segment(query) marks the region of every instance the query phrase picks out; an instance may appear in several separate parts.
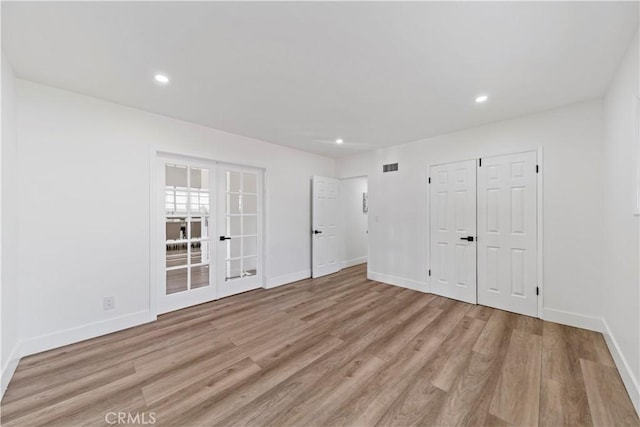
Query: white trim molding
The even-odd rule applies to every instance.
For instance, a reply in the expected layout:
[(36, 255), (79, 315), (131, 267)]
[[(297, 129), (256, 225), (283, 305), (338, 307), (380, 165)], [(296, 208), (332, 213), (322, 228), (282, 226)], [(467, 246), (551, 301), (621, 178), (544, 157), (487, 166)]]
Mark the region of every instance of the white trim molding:
[(145, 310), (76, 327), (48, 334), (21, 340), (19, 344), (20, 350), (20, 357), (23, 357), (45, 351), (79, 342), (154, 321), (158, 318), (149, 311)]
[(402, 278), (384, 274), (371, 271), (367, 271), (367, 279), (375, 281), (380, 282), (397, 286), (422, 292), (428, 293), (428, 288), (426, 282), (417, 281), (412, 279)]
[(634, 407), (640, 417), (640, 383), (634, 375), (626, 358), (620, 349), (616, 339), (608, 325), (606, 319), (602, 319), (603, 327), (604, 330), (602, 332), (613, 359)]
[(362, 256), (364, 257), (355, 258), (350, 260), (344, 261), (341, 262), (341, 268), (347, 268), (365, 263), (367, 263), (368, 257), (366, 256)]
[(306, 279), (311, 277), (311, 270), (309, 269), (298, 272), (275, 277), (271, 278), (267, 278), (266, 282), (265, 289), (269, 289), (288, 284), (298, 281)]
[(580, 328), (602, 333), (604, 329), (603, 320), (601, 317), (589, 316), (577, 313), (561, 310), (549, 308), (544, 308), (541, 317), (543, 320), (561, 324)]
[(14, 347), (10, 355), (2, 367), (0, 390), (0, 399), (3, 397), (9, 383), (19, 363), (20, 359), (20, 343), (18, 342)]
[(16, 345), (13, 350), (9, 359), (2, 368), (1, 381), (1, 391), (0, 396), (3, 396), (6, 389), (22, 357), (61, 347), (105, 335), (154, 321), (158, 318), (149, 311), (145, 310), (68, 329), (44, 335), (21, 340)]

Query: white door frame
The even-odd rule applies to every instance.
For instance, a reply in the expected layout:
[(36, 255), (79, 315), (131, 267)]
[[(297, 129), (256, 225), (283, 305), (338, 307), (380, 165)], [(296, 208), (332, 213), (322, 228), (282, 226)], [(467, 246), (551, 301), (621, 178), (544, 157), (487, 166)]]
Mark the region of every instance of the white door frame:
[[(164, 259), (162, 255), (162, 248), (157, 231), (164, 218), (160, 218), (159, 209), (164, 203), (164, 199), (160, 200), (158, 176), (159, 157), (169, 157), (178, 160), (207, 163), (211, 165), (212, 173), (215, 173), (215, 181), (217, 187), (217, 176), (218, 164), (224, 164), (261, 170), (263, 184), (262, 193), (262, 217), (261, 226), (263, 235), (260, 249), (262, 256), (263, 273), (260, 278), (261, 287), (266, 288), (267, 266), (267, 256), (266, 251), (268, 236), (266, 222), (269, 209), (267, 185), (268, 173), (266, 166), (252, 162), (240, 163), (235, 159), (212, 159), (209, 153), (179, 150), (152, 145), (149, 148), (149, 166), (150, 170), (149, 189), (149, 246), (149, 312), (153, 321), (160, 314), (158, 300), (160, 289), (158, 273), (164, 270)], [(214, 207), (217, 199), (217, 188), (214, 188), (213, 191)], [(217, 222), (214, 231), (214, 238), (217, 231)], [(217, 260), (217, 248), (216, 244), (215, 256)], [(218, 296), (216, 291), (216, 300)]]
[[(539, 167), (539, 173), (537, 173), (537, 272), (539, 292), (537, 303), (537, 318), (543, 318), (544, 310), (544, 270), (543, 259), (544, 247), (543, 230), (544, 208), (543, 204), (544, 196), (543, 178), (544, 174), (544, 164), (543, 147), (541, 146), (536, 149), (511, 152), (493, 153), (475, 157), (476, 160), (486, 157), (490, 157), (535, 151), (537, 156), (537, 163)], [(439, 165), (459, 161), (472, 160), (468, 158), (436, 163), (428, 164), (426, 168), (426, 175), (425, 179), (426, 187), (427, 212), (426, 227), (427, 232), (426, 247), (427, 262), (425, 270), (427, 289), (427, 293), (432, 293), (431, 288), (431, 278), (428, 273), (431, 267), (431, 254), (430, 250), (431, 234), (430, 228), (431, 220), (430, 206), (431, 206), (429, 177), (431, 177), (431, 168)]]

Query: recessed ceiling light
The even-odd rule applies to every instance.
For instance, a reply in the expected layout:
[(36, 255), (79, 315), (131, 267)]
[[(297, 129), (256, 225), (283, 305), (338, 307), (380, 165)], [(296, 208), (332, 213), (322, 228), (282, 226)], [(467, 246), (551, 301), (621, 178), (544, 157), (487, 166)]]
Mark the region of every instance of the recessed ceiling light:
[(343, 139), (339, 138), (337, 139), (336, 140), (336, 144), (342, 144), (344, 142)]
[(483, 103), (487, 101), (488, 100), (488, 96), (486, 95), (481, 95), (477, 97), (476, 96), (475, 102), (478, 103)]
[(154, 77), (155, 80), (158, 84), (165, 85), (169, 83), (169, 77), (163, 74), (156, 74)]

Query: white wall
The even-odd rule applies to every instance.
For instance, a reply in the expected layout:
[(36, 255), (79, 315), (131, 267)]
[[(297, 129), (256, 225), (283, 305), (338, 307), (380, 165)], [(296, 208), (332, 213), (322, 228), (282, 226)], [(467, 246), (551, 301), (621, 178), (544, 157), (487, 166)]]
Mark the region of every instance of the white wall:
[(341, 180), (339, 194), (343, 233), (342, 258), (342, 266), (343, 268), (367, 262), (368, 241), (367, 234), (368, 225), (367, 222), (368, 215), (364, 213), (362, 209), (363, 193), (367, 192), (367, 177), (355, 177)]
[(637, 166), (638, 154), (636, 146), (638, 115), (635, 104), (640, 93), (639, 82), (640, 75), (637, 34), (609, 88), (604, 104), (605, 131), (604, 160), (604, 279), (602, 283), (604, 300), (604, 316), (608, 341), (619, 368), (636, 408), (640, 412), (640, 392), (638, 384), (640, 377), (640, 281), (639, 262), (640, 258), (639, 217), (632, 214), (635, 208), (637, 181)]
[[(341, 176), (362, 173), (363, 163), (368, 163), (366, 174), (369, 178), (369, 235), (370, 245), (368, 269), (372, 278), (428, 291), (427, 276), (427, 165), (453, 161), (544, 148), (544, 164), (542, 168), (544, 183), (544, 278), (543, 301), (546, 318), (595, 329), (601, 327), (602, 303), (602, 198), (602, 101), (592, 101), (555, 110), (435, 137), (376, 151), (375, 155), (356, 156), (338, 160), (336, 168)], [(382, 164), (399, 161), (399, 172), (382, 173)]]
[(0, 149), (1, 167), (1, 204), (2, 208), (1, 221), (1, 277), (1, 348), (0, 355), (1, 359), (2, 377), (0, 395), (4, 393), (9, 380), (17, 364), (17, 347), (19, 336), (19, 293), (17, 269), (18, 225), (18, 193), (16, 184), (18, 179), (17, 156), (17, 146), (15, 124), (15, 81), (12, 69), (2, 53), (2, 86), (1, 90), (2, 108), (2, 141)]
[[(28, 353), (149, 320), (150, 283), (149, 238), (150, 146), (154, 145), (170, 151), (198, 153), (215, 160), (261, 166), (267, 169), (267, 223), (266, 272), (269, 284), (274, 285), (310, 276), (310, 176), (315, 175), (333, 176), (335, 160), (156, 115), (18, 79), (17, 85), (20, 170), (28, 170), (18, 181), (21, 195), (19, 261), (21, 299), (22, 353)], [(109, 295), (115, 296), (116, 310), (103, 311), (102, 299)]]

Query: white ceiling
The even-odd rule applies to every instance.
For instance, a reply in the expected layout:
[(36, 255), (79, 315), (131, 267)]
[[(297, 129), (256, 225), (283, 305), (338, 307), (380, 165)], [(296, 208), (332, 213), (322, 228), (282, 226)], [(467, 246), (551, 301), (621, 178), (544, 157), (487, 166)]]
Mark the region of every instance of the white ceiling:
[[(128, 2), (6, 3), (2, 2), (2, 47), (19, 77), (223, 130), (334, 157), (378, 147), (384, 147), (602, 96), (638, 25), (638, 2), (452, 3), (292, 3)], [(164, 88), (153, 83), (153, 76), (158, 70), (169, 74), (172, 83)], [(491, 95), (488, 103), (476, 106), (473, 99), (482, 92)], [(342, 147), (333, 143), (336, 137), (345, 138)]]

